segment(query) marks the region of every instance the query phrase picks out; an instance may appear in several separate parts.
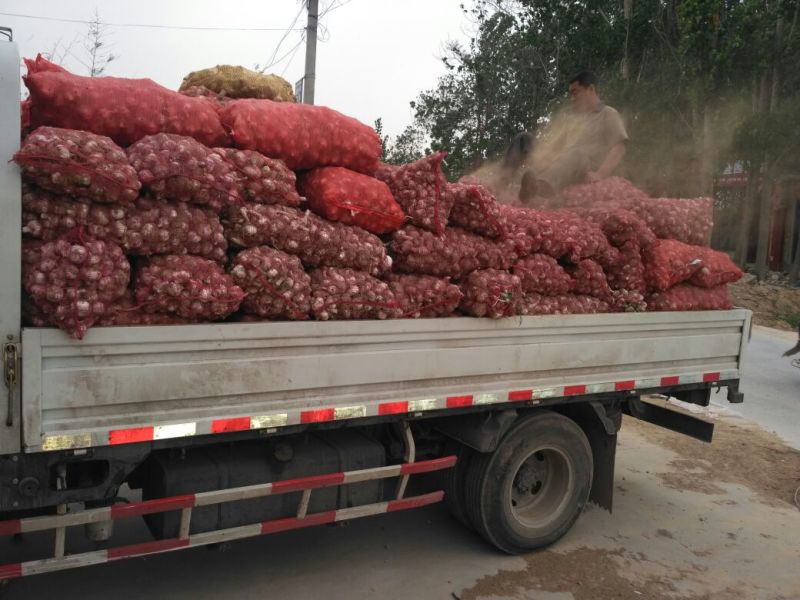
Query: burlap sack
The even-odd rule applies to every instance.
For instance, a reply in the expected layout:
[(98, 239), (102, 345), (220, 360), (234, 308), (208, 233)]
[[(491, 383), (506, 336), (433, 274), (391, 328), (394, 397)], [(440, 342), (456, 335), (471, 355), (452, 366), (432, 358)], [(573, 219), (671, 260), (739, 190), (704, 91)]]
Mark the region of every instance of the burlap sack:
[(183, 91), (194, 86), (201, 86), (230, 98), (252, 98), (294, 102), (295, 98), (291, 84), (283, 78), (273, 74), (263, 74), (240, 66), (224, 65), (219, 65), (215, 67), (192, 72), (183, 79), (180, 90)]

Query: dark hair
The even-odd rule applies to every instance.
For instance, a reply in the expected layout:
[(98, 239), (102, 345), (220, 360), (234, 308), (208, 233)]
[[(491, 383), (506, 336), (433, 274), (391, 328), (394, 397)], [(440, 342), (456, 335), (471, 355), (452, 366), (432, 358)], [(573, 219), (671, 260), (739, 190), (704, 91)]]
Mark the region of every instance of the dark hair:
[(591, 85), (598, 86), (597, 77), (593, 72), (589, 71), (581, 71), (575, 75), (568, 81), (568, 85), (570, 85), (576, 81), (582, 88), (587, 88)]

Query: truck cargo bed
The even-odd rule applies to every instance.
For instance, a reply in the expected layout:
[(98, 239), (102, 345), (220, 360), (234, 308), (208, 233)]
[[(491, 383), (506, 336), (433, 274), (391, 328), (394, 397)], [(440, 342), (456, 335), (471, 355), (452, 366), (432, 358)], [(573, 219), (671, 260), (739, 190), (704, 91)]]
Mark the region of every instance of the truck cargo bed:
[(22, 386), (25, 451), (56, 450), (293, 425), (303, 423), (511, 402), (535, 403), (545, 398), (738, 379), (743, 350), (749, 331), (750, 311), (738, 309), (727, 311), (517, 317), (497, 321), (469, 318), (382, 321), (234, 323), (178, 326), (95, 328), (77, 342), (56, 329), (27, 329), (23, 331)]

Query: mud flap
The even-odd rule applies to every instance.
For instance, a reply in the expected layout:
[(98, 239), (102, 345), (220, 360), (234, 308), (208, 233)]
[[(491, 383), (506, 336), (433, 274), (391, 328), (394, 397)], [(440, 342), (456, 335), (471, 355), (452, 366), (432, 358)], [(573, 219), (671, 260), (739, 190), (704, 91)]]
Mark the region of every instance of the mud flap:
[(713, 437), (714, 423), (680, 408), (674, 404), (670, 404), (666, 398), (655, 396), (632, 397), (623, 405), (623, 409), (626, 414), (643, 421), (651, 423), (705, 442), (711, 442)]

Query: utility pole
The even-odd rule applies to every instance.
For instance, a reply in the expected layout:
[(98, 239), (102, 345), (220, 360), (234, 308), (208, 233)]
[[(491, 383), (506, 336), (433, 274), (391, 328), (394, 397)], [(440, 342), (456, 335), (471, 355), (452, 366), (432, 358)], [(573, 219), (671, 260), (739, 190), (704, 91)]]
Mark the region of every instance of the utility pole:
[(315, 93), (315, 70), (317, 38), (318, 18), (318, 0), (307, 0), (308, 14), (308, 18), (306, 32), (306, 48), (305, 71), (303, 89), (303, 103), (313, 105)]

